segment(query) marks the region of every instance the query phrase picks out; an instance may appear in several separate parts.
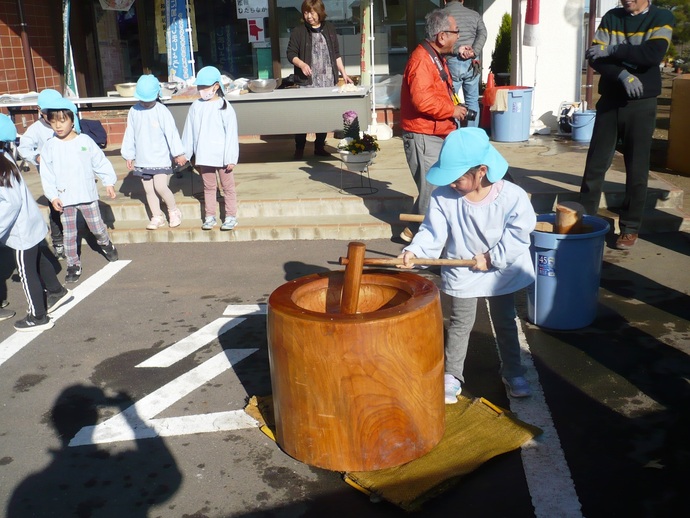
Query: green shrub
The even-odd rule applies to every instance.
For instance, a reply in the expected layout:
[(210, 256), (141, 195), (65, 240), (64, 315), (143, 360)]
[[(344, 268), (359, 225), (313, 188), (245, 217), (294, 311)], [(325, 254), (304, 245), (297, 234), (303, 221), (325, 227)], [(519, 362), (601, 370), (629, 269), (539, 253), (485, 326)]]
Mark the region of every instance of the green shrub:
[(511, 66), (511, 26), (512, 22), (510, 14), (505, 13), (502, 18), (500, 27), (496, 38), (494, 51), (492, 53), (492, 58), (490, 68), (494, 74), (501, 73), (509, 73)]

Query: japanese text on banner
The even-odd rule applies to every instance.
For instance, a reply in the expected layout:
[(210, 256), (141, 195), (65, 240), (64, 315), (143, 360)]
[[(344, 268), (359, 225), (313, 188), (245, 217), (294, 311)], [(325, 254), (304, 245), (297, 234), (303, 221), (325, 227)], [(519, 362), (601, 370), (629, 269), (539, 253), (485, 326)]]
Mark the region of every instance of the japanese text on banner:
[(166, 0), (166, 7), (167, 45), (168, 81), (186, 81), (195, 76), (194, 75), (193, 59), (190, 42), (190, 21), (187, 9), (187, 2), (184, 0)]

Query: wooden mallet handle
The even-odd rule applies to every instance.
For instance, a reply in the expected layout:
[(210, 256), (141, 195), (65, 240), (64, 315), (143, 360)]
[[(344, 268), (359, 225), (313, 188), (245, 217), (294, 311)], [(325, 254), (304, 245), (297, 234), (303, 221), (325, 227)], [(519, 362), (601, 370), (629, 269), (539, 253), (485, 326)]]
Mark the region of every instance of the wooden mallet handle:
[(399, 217), (400, 221), (415, 222), (419, 222), (421, 223), (424, 219), (424, 215), (414, 214), (409, 214), (401, 213)]
[(360, 242), (350, 242), (348, 246), (348, 262), (345, 270), (343, 286), (341, 298), (340, 312), (344, 314), (355, 314), (357, 311), (362, 276), (363, 264), (366, 248), (365, 244)]
[[(415, 266), (433, 266), (437, 265), (444, 266), (450, 266), (471, 267), (476, 265), (476, 261), (473, 259), (469, 260), (453, 259), (432, 259), (418, 258), (413, 260)], [(364, 258), (363, 263), (364, 266), (393, 266), (402, 265), (403, 263), (402, 258)], [(342, 265), (348, 265), (349, 261), (348, 257), (340, 257), (339, 262)]]

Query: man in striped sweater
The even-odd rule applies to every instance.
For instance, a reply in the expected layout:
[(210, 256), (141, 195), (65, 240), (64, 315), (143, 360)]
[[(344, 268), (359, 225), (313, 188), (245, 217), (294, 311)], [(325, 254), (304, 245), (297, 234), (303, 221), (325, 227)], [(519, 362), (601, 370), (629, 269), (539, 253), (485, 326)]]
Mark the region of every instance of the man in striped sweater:
[[(479, 58), (487, 37), (487, 30), (480, 14), (464, 6), (464, 0), (446, 0), (444, 9), (454, 18), (460, 31), (458, 40), (453, 48), (453, 54), (446, 57), (446, 61), (452, 76), (455, 92), (459, 94), (462, 89), (464, 103), (469, 109), (479, 113), (479, 84), (481, 77), (481, 68), (479, 64)], [(478, 115), (473, 121), (467, 120), (466, 125), (477, 127), (479, 123)]]
[(675, 20), (671, 11), (651, 5), (651, 0), (621, 0), (622, 7), (611, 9), (603, 17), (594, 37), (593, 44), (586, 52), (589, 63), (600, 75), (598, 90), (601, 96), (596, 106), (596, 118), (580, 191), (580, 200), (588, 214), (597, 214), (605, 174), (611, 164), (619, 139), (622, 143), (626, 174), (625, 197), (619, 213), (620, 234), (616, 242), (616, 248), (626, 250), (635, 245), (641, 225), (646, 197), (652, 138), (656, 123), (657, 98), (661, 91), (660, 65), (670, 45)]

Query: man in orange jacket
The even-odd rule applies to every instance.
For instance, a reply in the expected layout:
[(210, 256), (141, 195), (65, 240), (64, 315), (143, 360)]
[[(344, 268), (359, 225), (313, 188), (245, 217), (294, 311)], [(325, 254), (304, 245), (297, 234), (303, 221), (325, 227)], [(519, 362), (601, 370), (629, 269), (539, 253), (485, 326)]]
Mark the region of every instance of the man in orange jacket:
[[(466, 118), (467, 110), (463, 105), (459, 104), (455, 95), (451, 76), (445, 61), (445, 56), (451, 54), (460, 33), (455, 19), (446, 11), (437, 8), (426, 16), (426, 39), (414, 50), (409, 59), (404, 73), (401, 91), (401, 126), (403, 130), (403, 141), (407, 162), (419, 192), (413, 211), (418, 214), (425, 214), (428, 207), (430, 195), (433, 188), (426, 180), (427, 171), (437, 161), (443, 141), (447, 135), (457, 128), (457, 121)], [(419, 224), (405, 228), (400, 236), (404, 241), (410, 242)]]

